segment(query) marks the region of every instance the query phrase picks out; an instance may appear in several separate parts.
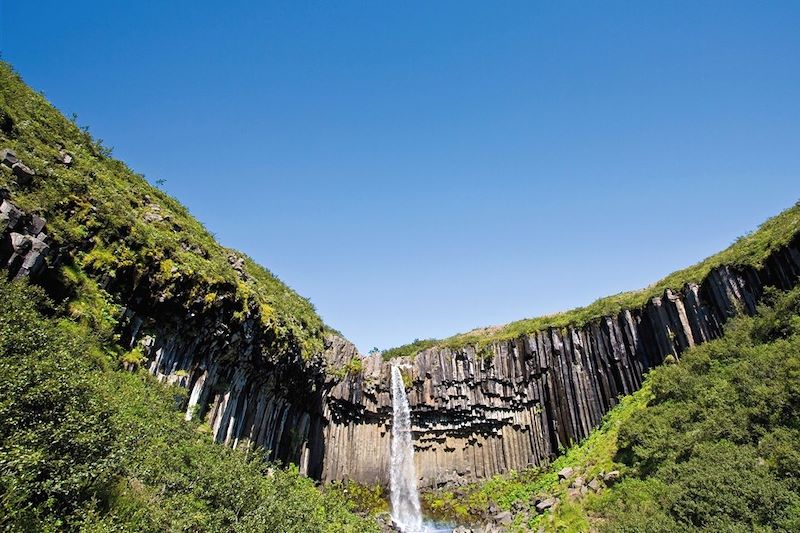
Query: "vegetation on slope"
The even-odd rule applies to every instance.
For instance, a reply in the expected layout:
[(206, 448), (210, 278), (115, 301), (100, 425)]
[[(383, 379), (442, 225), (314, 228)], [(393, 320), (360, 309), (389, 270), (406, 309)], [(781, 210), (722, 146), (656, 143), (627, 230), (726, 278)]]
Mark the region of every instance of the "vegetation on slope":
[[(255, 310), (265, 326), (274, 331), (281, 346), (298, 347), (307, 357), (321, 351), (324, 325), (310, 302), (290, 289), (271, 273), (242, 254), (220, 246), (209, 232), (174, 199), (148, 183), (143, 176), (132, 171), (122, 162), (111, 157), (111, 150), (62, 115), (39, 94), (27, 87), (6, 63), (0, 62), (0, 148), (11, 148), (22, 161), (37, 172), (32, 184), (19, 185), (9, 169), (0, 166), (0, 187), (11, 189), (14, 202), (30, 213), (36, 213), (46, 218), (48, 231), (63, 250), (69, 252), (74, 267), (88, 274), (111, 294), (118, 292), (111, 288), (131, 287), (146, 277), (164, 297), (175, 296), (180, 290), (183, 300), (214, 305), (218, 299), (229, 297), (243, 313)], [(58, 163), (62, 150), (74, 157), (70, 165)]]
[(285, 469), (265, 463), (257, 452), (249, 454), (214, 444), (208, 437), (209, 428), (196, 422), (186, 423), (177, 407), (184, 400), (185, 390), (162, 385), (143, 372), (135, 374), (118, 370), (93, 331), (87, 327), (60, 317), (38, 289), (19, 282), (0, 282), (0, 425), (0, 529), (18, 531), (58, 531), (80, 529), (90, 531), (348, 531), (357, 532), (374, 530), (373, 523), (355, 516), (340, 491), (321, 491), (292, 467)]
[[(493, 502), (501, 509), (515, 509), (518, 513), (512, 530), (543, 527), (553, 531), (587, 531), (591, 529), (614, 532), (753, 531), (800, 531), (800, 288), (786, 293), (771, 292), (755, 317), (739, 317), (728, 324), (724, 337), (686, 351), (679, 363), (656, 368), (649, 373), (644, 387), (607, 414), (602, 427), (543, 471), (533, 470), (462, 488), (425, 495), (428, 506), (446, 516), (479, 518)], [(616, 469), (622, 474), (617, 483), (606, 482), (597, 492), (575, 493), (576, 476), (588, 481)], [(560, 502), (553, 510), (539, 514), (532, 508), (537, 496), (556, 496)], [(562, 481), (556, 473), (564, 467), (573, 467), (576, 473)]]
[(357, 516), (348, 491), (319, 489), (295, 468), (265, 463), (261, 450), (239, 451), (212, 443), (210, 428), (201, 422), (185, 422), (179, 407), (186, 404), (185, 390), (160, 384), (145, 373), (122, 372), (142, 362), (142, 349), (124, 350), (117, 341), (124, 297), (143, 287), (148, 298), (195, 310), (225, 306), (231, 322), (255, 317), (269, 333), (271, 353), (310, 356), (320, 352), (325, 327), (311, 304), (246, 256), (222, 247), (181, 205), (109, 155), (111, 151), (57, 112), (42, 96), (27, 88), (7, 64), (0, 63), (0, 148), (12, 149), (24, 164), (36, 171), (31, 183), (17, 179), (9, 169), (0, 165), (0, 184), (25, 211), (47, 218), (47, 231), (59, 247), (61, 263), (46, 285), (60, 300), (52, 304), (37, 287), (0, 281), (0, 455), (0, 529), (12, 531), (372, 531), (375, 523)]
[(636, 309), (644, 306), (650, 298), (661, 295), (666, 289), (679, 290), (688, 283), (699, 283), (715, 268), (723, 265), (760, 267), (773, 252), (785, 245), (800, 231), (800, 201), (790, 208), (764, 222), (757, 230), (736, 240), (731, 246), (693, 266), (673, 273), (647, 288), (602, 298), (587, 306), (556, 314), (516, 321), (498, 328), (483, 328), (440, 340), (436, 339), (416, 340), (412, 343), (383, 351), (384, 359), (405, 356), (412, 356), (422, 350), (436, 346), (458, 348), (468, 345), (484, 346), (492, 342), (512, 339), (551, 327), (581, 326), (603, 316), (615, 315), (625, 309)]

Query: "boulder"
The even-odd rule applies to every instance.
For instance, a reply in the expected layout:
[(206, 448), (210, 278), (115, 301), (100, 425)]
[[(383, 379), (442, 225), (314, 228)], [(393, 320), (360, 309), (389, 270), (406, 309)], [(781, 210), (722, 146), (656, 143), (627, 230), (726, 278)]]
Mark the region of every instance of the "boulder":
[(602, 483), (596, 478), (593, 478), (588, 484), (588, 488), (595, 492), (596, 492), (602, 487)]
[(0, 202), (0, 224), (5, 222), (5, 227), (13, 229), (17, 227), (24, 214), (21, 210), (9, 201), (5, 201)]
[(536, 509), (540, 512), (542, 512), (553, 507), (558, 503), (558, 499), (552, 497), (541, 501), (536, 504)]
[(67, 167), (71, 166), (73, 162), (73, 156), (67, 152), (63, 148), (59, 151), (59, 155), (55, 158), (57, 162)]
[(31, 182), (35, 175), (34, 171), (22, 163), (17, 161), (12, 167), (12, 172), (17, 178), (18, 183), (25, 185)]
[(608, 483), (617, 481), (620, 477), (621, 475), (619, 470), (613, 470), (603, 475), (603, 480)]
[(16, 155), (12, 150), (8, 149), (0, 149), (0, 163), (8, 167), (8, 168), (12, 168), (14, 164), (18, 163), (18, 159)]
[(149, 204), (148, 211), (144, 213), (143, 218), (146, 222), (152, 223), (156, 222), (160, 222), (164, 220), (164, 218), (161, 213), (161, 207), (156, 204)]
[(559, 480), (560, 479), (566, 479), (570, 478), (573, 474), (574, 472), (574, 468), (570, 467), (566, 467), (561, 469), (558, 473)]
[(37, 235), (42, 232), (46, 224), (46, 220), (42, 218), (37, 215), (32, 215), (31, 218), (29, 228), (31, 235)]
[(513, 516), (511, 512), (505, 511), (495, 515), (493, 518), (494, 523), (502, 525), (506, 525), (510, 524), (513, 520)]

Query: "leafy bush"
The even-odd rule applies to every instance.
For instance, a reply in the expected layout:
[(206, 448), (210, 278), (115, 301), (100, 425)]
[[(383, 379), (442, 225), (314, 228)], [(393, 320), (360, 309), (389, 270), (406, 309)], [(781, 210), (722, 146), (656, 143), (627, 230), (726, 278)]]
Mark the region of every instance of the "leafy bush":
[(648, 409), (625, 423), (620, 429), (618, 458), (631, 468), (631, 473), (639, 481), (624, 483), (606, 497), (606, 514), (612, 518), (607, 528), (613, 531), (629, 531), (637, 523), (645, 529), (679, 531), (695, 528), (718, 531), (768, 529), (795, 532), (800, 526), (800, 497), (797, 480), (800, 470), (800, 332), (800, 288), (784, 294), (771, 291), (768, 298), (769, 305), (762, 305), (756, 317), (737, 319), (728, 326), (724, 337), (686, 352), (680, 364), (654, 370), (648, 378), (653, 395)]
[(108, 400), (99, 381), (99, 375), (90, 366), (91, 360), (81, 356), (87, 350), (85, 340), (68, 334), (53, 322), (42, 318), (37, 307), (44, 305), (44, 298), (39, 291), (19, 283), (9, 284), (0, 280), (0, 299), (3, 303), (0, 314), (0, 507), (0, 525), (18, 524), (24, 529), (36, 529), (35, 524), (50, 522), (52, 527), (63, 526), (58, 517), (70, 515), (104, 488), (118, 467), (116, 446)]
[(321, 491), (294, 467), (283, 468), (266, 463), (258, 449), (246, 453), (213, 443), (200, 423), (185, 423), (176, 406), (184, 403), (186, 391), (160, 383), (148, 375), (111, 370), (107, 358), (116, 357), (114, 350), (103, 350), (89, 326), (45, 316), (43, 312), (52, 313), (40, 291), (25, 284), (0, 282), (0, 389), (0, 527), (8, 530), (167, 531), (284, 531), (288, 532), (373, 531), (374, 523), (353, 514), (354, 503), (335, 491)]
[[(601, 427), (580, 444), (567, 451), (547, 469), (503, 476), (451, 490), (437, 490), (423, 496), (428, 507), (442, 516), (473, 522), (493, 503), (506, 510), (521, 502), (524, 506), (535, 495), (557, 496), (561, 502), (555, 509), (539, 515), (532, 511), (528, 524), (516, 518), (510, 530), (584, 531), (601, 530), (616, 532), (753, 531), (800, 531), (800, 287), (785, 293), (769, 290), (755, 317), (740, 317), (728, 323), (724, 337), (683, 352), (680, 362), (651, 370), (642, 388), (608, 412)], [(570, 480), (559, 480), (557, 472), (566, 466), (577, 468), (584, 480), (599, 478), (601, 472), (621, 471), (621, 481), (599, 492), (575, 499), (568, 496)]]

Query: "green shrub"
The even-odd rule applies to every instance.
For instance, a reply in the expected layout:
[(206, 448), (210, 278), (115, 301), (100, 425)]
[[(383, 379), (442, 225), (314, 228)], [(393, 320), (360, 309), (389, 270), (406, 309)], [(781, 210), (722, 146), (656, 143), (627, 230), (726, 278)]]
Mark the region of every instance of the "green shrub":
[(9, 284), (0, 280), (0, 300), (3, 304), (0, 314), (0, 510), (0, 525), (8, 529), (13, 523), (22, 529), (45, 527), (43, 523), (51, 523), (51, 527), (63, 527), (61, 517), (68, 517), (104, 489), (117, 469), (115, 440), (108, 400), (91, 365), (91, 359), (82, 356), (87, 346), (85, 340), (66, 334), (55, 322), (42, 318), (37, 307), (47, 305), (39, 292), (20, 283)]
[[(290, 532), (375, 531), (375, 523), (353, 514), (354, 503), (333, 491), (321, 491), (294, 467), (284, 468), (264, 462), (261, 450), (238, 451), (214, 443), (201, 423), (186, 423), (174, 406), (185, 402), (186, 390), (164, 385), (147, 374), (110, 370), (96, 334), (91, 328), (41, 313), (54, 314), (39, 290), (23, 284), (0, 282), (0, 390), (0, 529), (19, 531), (193, 531)], [(138, 361), (141, 351), (135, 348), (124, 357)]]

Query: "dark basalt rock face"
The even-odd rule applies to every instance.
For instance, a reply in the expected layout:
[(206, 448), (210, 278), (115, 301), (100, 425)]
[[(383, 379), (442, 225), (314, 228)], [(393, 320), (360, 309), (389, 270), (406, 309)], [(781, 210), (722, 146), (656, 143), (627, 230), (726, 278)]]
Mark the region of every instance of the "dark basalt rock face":
[[(158, 264), (153, 264), (151, 272), (121, 274), (114, 280), (97, 278), (98, 282), (124, 306), (119, 328), (122, 343), (129, 348), (140, 347), (146, 358), (144, 366), (161, 381), (175, 384), (189, 389), (185, 418), (199, 417), (209, 423), (213, 440), (235, 447), (262, 447), (269, 459), (299, 464), (303, 472), (320, 479), (325, 451), (323, 436), (324, 418), (323, 393), (325, 386), (332, 386), (331, 379), (325, 372), (325, 361), (321, 353), (309, 360), (303, 359), (299, 345), (286, 345), (285, 339), (277, 339), (273, 330), (263, 325), (260, 308), (255, 303), (243, 312), (233, 299), (233, 287), (214, 287), (220, 294), (212, 304), (191, 298), (190, 281), (178, 281), (167, 290), (157, 282)], [(28, 276), (32, 281), (43, 284), (55, 294), (63, 297), (66, 288), (53, 286), (59, 282), (51, 267), (70, 260), (68, 248), (55, 245), (44, 231), (45, 220), (26, 213), (9, 200), (4, 190), (0, 200), (0, 265), (12, 279)]]
[(0, 194), (0, 268), (6, 269), (9, 279), (16, 279), (27, 276), (35, 278), (41, 274), (45, 267), (47, 258), (50, 254), (50, 238), (43, 230), (46, 222), (38, 216), (25, 213), (14, 204), (6, 198), (7, 194)]
[[(603, 317), (581, 327), (549, 329), (490, 345), (489, 354), (468, 346), (462, 349), (430, 348), (413, 357), (386, 362), (378, 355), (364, 358), (362, 373), (340, 377), (337, 371), (359, 353), (351, 343), (337, 336), (327, 336), (325, 353), (303, 360), (299, 347), (278, 342), (272, 329), (264, 326), (257, 305), (238, 316), (231, 292), (215, 286), (218, 296), (212, 307), (186, 296), (197, 292), (179, 282), (168, 291), (159, 286), (154, 271), (99, 282), (125, 306), (119, 332), (126, 347), (141, 346), (146, 357), (145, 367), (160, 380), (184, 387), (189, 391), (185, 417), (206, 420), (216, 441), (235, 447), (262, 447), (269, 459), (295, 463), (309, 476), (326, 481), (351, 479), (367, 483), (388, 483), (391, 414), (390, 365), (401, 364), (411, 383), (409, 399), (412, 410), (417, 465), (423, 487), (481, 478), (550, 461), (560, 448), (585, 438), (620, 397), (641, 387), (643, 373), (669, 356), (678, 358), (685, 349), (721, 335), (723, 323), (739, 312), (753, 313), (765, 286), (792, 288), (800, 275), (800, 235), (789, 244), (773, 252), (762, 268), (717, 267), (702, 281), (651, 299), (645, 307)], [(5, 194), (0, 195), (0, 264), (11, 278), (28, 276), (47, 285), (47, 269), (65, 258), (46, 234), (43, 219), (23, 213)]]
[(766, 285), (788, 290), (796, 284), (800, 275), (800, 236), (773, 253), (761, 269), (724, 267), (715, 268), (699, 285), (691, 283), (678, 292), (668, 290), (660, 297), (652, 298), (644, 308), (628, 310), (596, 320), (584, 326), (544, 330), (512, 340), (491, 344), (491, 358), (469, 346), (463, 349), (431, 348), (413, 358), (384, 362), (377, 356), (366, 358), (364, 375), (345, 379), (330, 390), (326, 403), (330, 414), (325, 432), (328, 445), (324, 461), (323, 478), (329, 480), (350, 478), (365, 482), (387, 482), (391, 410), (390, 387), (390, 364), (405, 365), (413, 381), (408, 395), (413, 417), (417, 467), (422, 487), (476, 479), (552, 460), (558, 450), (586, 437), (600, 423), (602, 416), (618, 402), (618, 396), (634, 392), (642, 385), (643, 373), (669, 356), (678, 359), (685, 349), (721, 335), (724, 322), (740, 312), (753, 313)]

